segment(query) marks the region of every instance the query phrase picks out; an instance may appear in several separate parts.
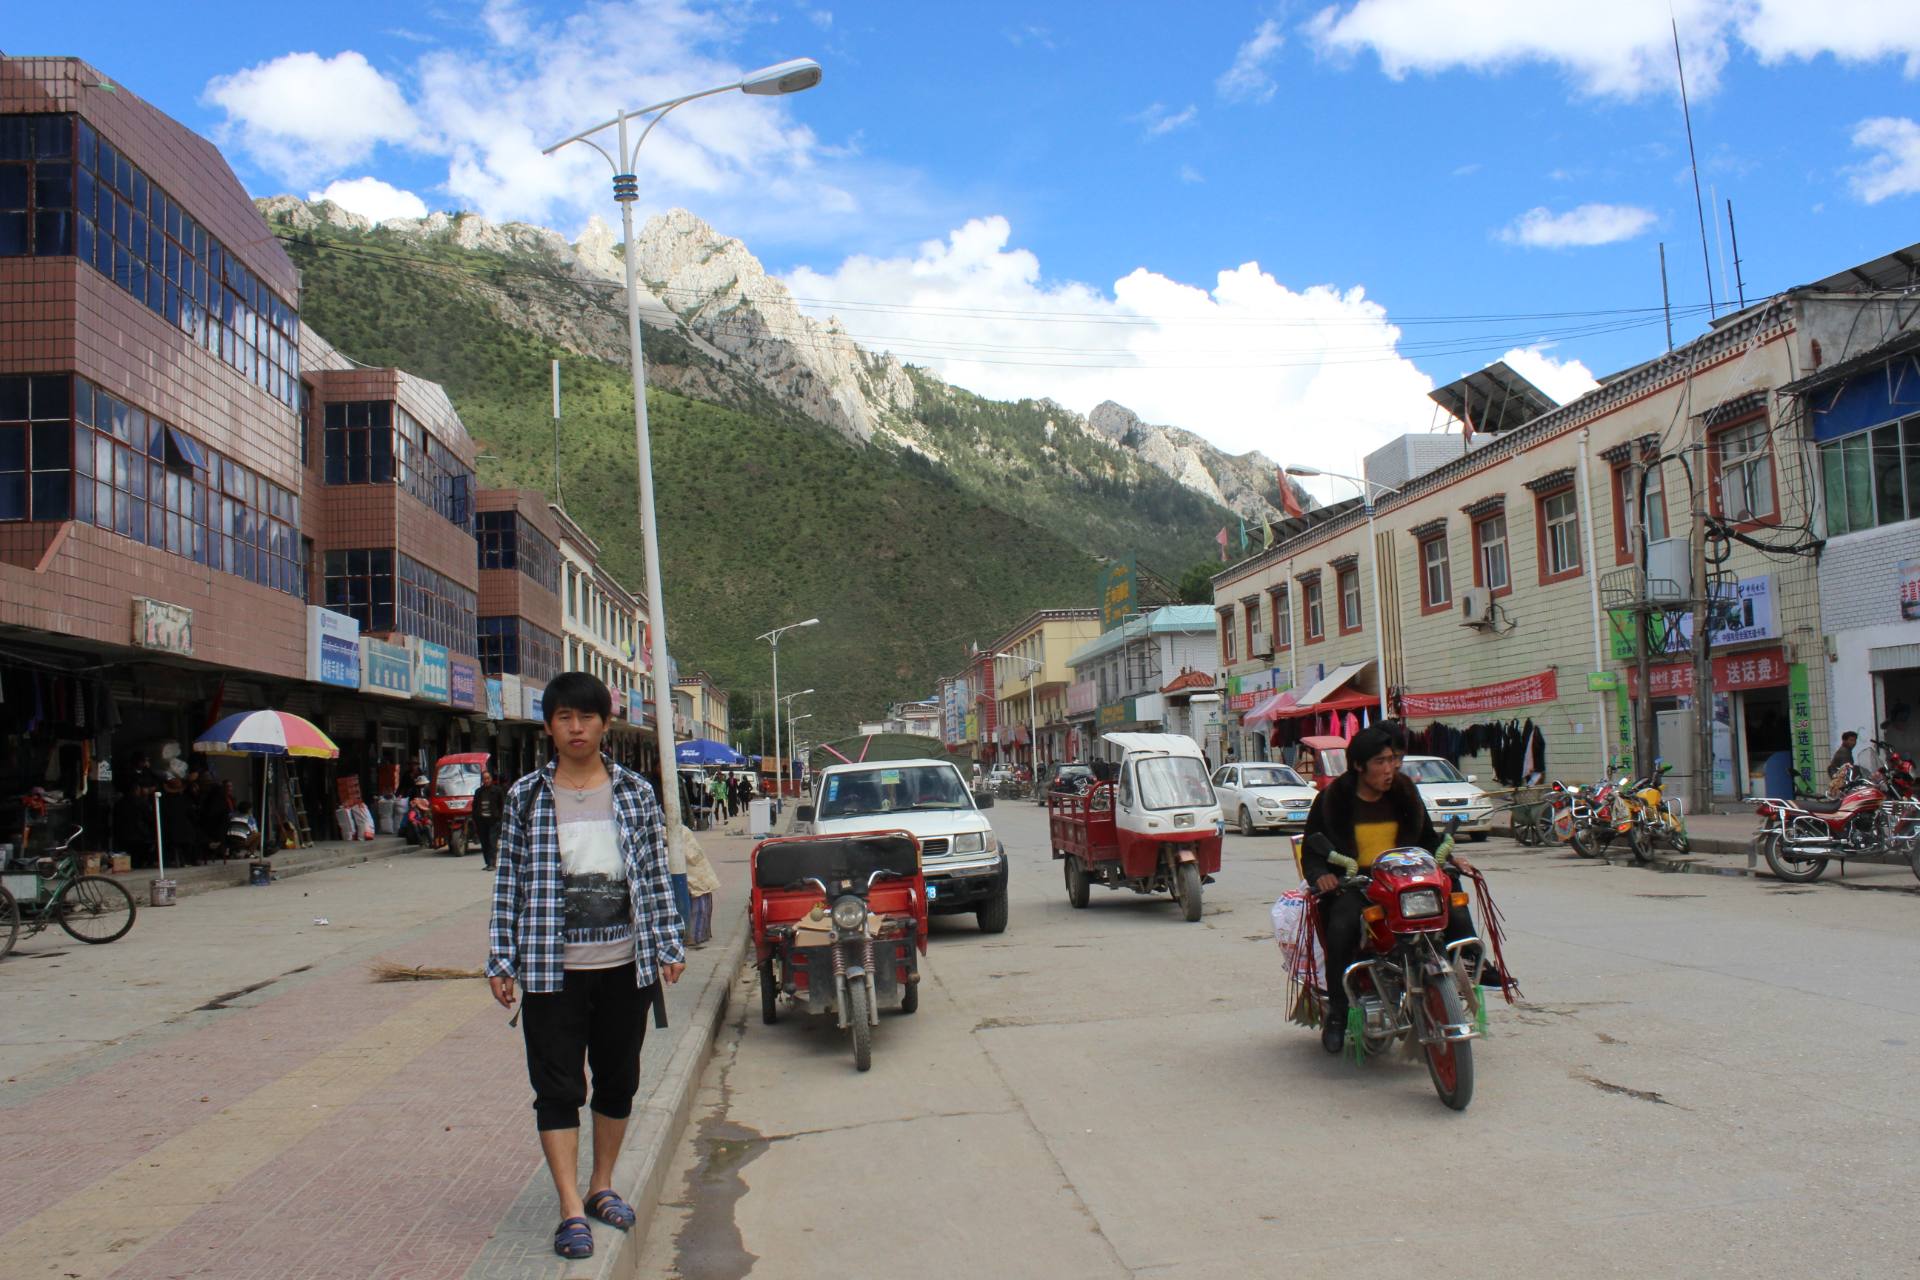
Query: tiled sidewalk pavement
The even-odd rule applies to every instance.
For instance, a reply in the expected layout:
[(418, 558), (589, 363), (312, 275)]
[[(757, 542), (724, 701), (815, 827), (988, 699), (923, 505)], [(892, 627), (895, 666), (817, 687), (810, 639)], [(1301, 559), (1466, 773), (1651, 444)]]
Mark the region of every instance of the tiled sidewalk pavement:
[[(88, 1280), (104, 1277), (423, 1277), (579, 1275), (553, 1256), (547, 1241), (557, 1217), (533, 1130), (520, 1036), (478, 981), (374, 984), (366, 971), (370, 960), (465, 967), (477, 965), (484, 951), (484, 903), (477, 899), (415, 936), (370, 937), (366, 947), (217, 1008), (180, 1015), (83, 1058), (0, 1084), (0, 1270), (9, 1276)], [(696, 1021), (694, 1004), (724, 992), (737, 967), (744, 917), (747, 841), (710, 833), (701, 838), (723, 881), (714, 942), (694, 953), (688, 974), (669, 996), (670, 1028), (649, 1033), (630, 1155), (638, 1155), (643, 1116), (684, 1038), (683, 1061), (718, 1013)], [(629, 1158), (621, 1169), (630, 1179), (646, 1173)]]

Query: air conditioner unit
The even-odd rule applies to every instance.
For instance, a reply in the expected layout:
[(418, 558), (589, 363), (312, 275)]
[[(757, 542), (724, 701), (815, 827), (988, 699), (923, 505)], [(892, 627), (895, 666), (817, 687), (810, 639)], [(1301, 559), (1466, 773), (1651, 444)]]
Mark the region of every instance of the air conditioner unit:
[(1274, 645), (1272, 640), (1263, 637), (1255, 640), (1250, 651), (1250, 656), (1260, 658), (1271, 657), (1274, 652)]
[(1488, 589), (1480, 587), (1465, 588), (1460, 594), (1460, 625), (1477, 628), (1488, 628), (1494, 624), (1492, 595)]

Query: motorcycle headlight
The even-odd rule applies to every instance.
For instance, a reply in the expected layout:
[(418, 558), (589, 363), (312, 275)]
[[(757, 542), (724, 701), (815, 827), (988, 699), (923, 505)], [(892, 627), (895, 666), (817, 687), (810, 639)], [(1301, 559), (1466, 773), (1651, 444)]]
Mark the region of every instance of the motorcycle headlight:
[(1441, 911), (1440, 899), (1436, 889), (1418, 889), (1403, 892), (1400, 896), (1400, 912), (1403, 917), (1411, 919), (1439, 915)]
[(834, 904), (831, 911), (831, 922), (838, 931), (851, 933), (860, 930), (865, 924), (868, 913), (866, 905), (859, 898), (849, 896), (841, 899)]
[(987, 832), (974, 832), (961, 834), (954, 837), (951, 847), (952, 852), (956, 854), (983, 853), (987, 848)]

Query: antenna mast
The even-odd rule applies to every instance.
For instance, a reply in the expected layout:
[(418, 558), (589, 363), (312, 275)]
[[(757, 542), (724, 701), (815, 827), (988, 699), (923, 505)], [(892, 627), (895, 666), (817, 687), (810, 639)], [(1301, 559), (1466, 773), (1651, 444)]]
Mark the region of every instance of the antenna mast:
[(1710, 318), (1717, 318), (1717, 303), (1713, 289), (1712, 266), (1704, 220), (1704, 203), (1701, 193), (1696, 153), (1680, 43), (1677, 30), (1677, 19), (1670, 18), (1689, 154), (1705, 273), (1710, 307)]

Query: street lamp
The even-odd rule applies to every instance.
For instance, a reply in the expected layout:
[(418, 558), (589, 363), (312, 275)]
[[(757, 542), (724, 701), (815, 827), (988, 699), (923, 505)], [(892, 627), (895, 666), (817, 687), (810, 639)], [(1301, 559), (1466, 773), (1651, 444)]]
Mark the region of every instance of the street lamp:
[[(678, 767), (671, 719), (672, 700), (645, 389), (645, 374), (631, 205), (638, 199), (638, 179), (633, 172), (638, 150), (654, 127), (674, 108), (699, 98), (736, 90), (756, 95), (774, 95), (800, 91), (818, 83), (823, 72), (811, 59), (799, 59), (759, 69), (733, 82), (621, 114), (547, 147), (542, 154), (548, 155), (579, 141), (607, 159), (613, 171), (613, 193), (622, 213), (625, 290), (634, 402), (639, 508), (651, 626), (656, 728), (662, 780), (661, 797), (670, 849), (678, 847), (681, 819), (678, 788), (664, 785), (666, 770)], [(611, 127), (617, 129), (617, 154), (611, 154), (591, 137)], [(631, 149), (628, 144), (628, 121), (652, 116)]]
[(992, 655), (997, 658), (1004, 658), (1029, 663), (1027, 678), (1029, 701), (1030, 765), (1037, 781), (1039, 773), (1039, 763), (1037, 757), (1037, 714), (1035, 708), (1035, 674), (1045, 665), (1041, 661), (1021, 655), (1001, 652), (996, 652)]
[[(777, 731), (781, 713), (780, 706), (785, 703), (787, 715), (791, 718), (793, 700), (814, 693), (813, 689), (809, 688), (776, 698), (775, 722)], [(790, 724), (786, 739), (789, 758), (795, 755), (795, 743)], [(785, 771), (790, 777), (793, 772), (790, 767)]]
[(1324, 477), (1345, 480), (1360, 487), (1367, 523), (1369, 559), (1375, 615), (1376, 680), (1379, 687), (1378, 707), (1381, 720), (1388, 718), (1388, 701), (1384, 654), (1384, 623), (1377, 543), (1374, 526), (1374, 493), (1398, 494), (1398, 489), (1355, 476), (1308, 467), (1288, 466), (1283, 469), (1287, 475), (1301, 477)]
[[(802, 720), (813, 718), (812, 713), (803, 713), (798, 716), (791, 714), (791, 707), (789, 707), (788, 728), (788, 742), (791, 749), (794, 742), (794, 725)], [(796, 788), (800, 779), (796, 770)]]
[[(781, 760), (778, 672), (778, 645), (780, 636), (787, 631), (817, 625), (819, 618), (813, 618), (776, 628), (756, 638), (770, 642), (772, 649), (772, 676), (775, 711), (774, 719), (775, 747), (774, 755), (776, 762)], [(779, 810), (779, 802), (785, 788), (781, 782), (783, 770), (776, 773), (775, 812)]]

